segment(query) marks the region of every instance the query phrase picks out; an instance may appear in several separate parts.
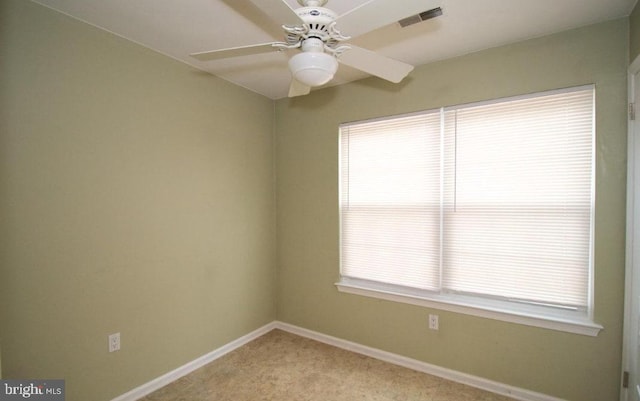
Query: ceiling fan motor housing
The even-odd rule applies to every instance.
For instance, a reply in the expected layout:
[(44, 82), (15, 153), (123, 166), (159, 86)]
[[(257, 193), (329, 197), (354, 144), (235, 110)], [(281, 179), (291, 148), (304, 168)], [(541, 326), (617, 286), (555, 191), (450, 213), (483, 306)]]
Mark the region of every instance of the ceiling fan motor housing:
[(321, 7), (301, 7), (303, 8), (296, 9), (295, 12), (309, 29), (308, 36), (313, 37), (315, 32), (318, 38), (326, 37), (329, 33), (330, 26), (338, 17), (336, 13), (329, 9)]

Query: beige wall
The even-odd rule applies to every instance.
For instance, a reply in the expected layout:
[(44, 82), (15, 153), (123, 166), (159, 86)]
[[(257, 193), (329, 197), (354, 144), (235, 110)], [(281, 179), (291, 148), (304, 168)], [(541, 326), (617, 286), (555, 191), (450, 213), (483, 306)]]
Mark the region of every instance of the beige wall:
[[(0, 4), (0, 333), (4, 377), (66, 377), (69, 400), (108, 400), (277, 318), (284, 321), (463, 372), (575, 401), (617, 400), (621, 348), (626, 150), (626, 71), (629, 47), (627, 20), (614, 21), (420, 67), (398, 86), (371, 79), (293, 99), (274, 102), (24, 0), (3, 0)], [(562, 333), (440, 311), (440, 331), (427, 331), (426, 316), (434, 310), (339, 293), (333, 284), (338, 278), (337, 142), (338, 123), (587, 83), (597, 84), (596, 321), (606, 327), (597, 338)], [(108, 333), (122, 332), (122, 351), (106, 353)], [(274, 259), (277, 244), (277, 280)]]
[[(624, 257), (626, 154), (626, 69), (628, 62), (628, 39), (627, 20), (623, 19), (485, 51), (417, 68), (405, 82), (397, 86), (373, 79), (318, 91), (307, 97), (279, 100), (276, 106), (277, 135), (278, 317), (283, 321), (448, 368), (558, 397), (576, 401), (616, 400), (618, 396), (622, 326)], [(338, 125), (344, 122), (590, 83), (595, 83), (597, 90), (597, 149), (595, 255), (595, 320), (606, 328), (596, 337), (576, 335), (340, 293), (333, 286), (338, 278)], [(434, 312), (440, 314), (440, 331), (427, 330), (427, 315)]]
[[(13, 378), (65, 378), (69, 401), (108, 400), (192, 360), (275, 319), (275, 264), (273, 166), (273, 101), (25, 0), (0, 1), (0, 302), (3, 375)], [(121, 332), (122, 351), (107, 353), (107, 334)]]

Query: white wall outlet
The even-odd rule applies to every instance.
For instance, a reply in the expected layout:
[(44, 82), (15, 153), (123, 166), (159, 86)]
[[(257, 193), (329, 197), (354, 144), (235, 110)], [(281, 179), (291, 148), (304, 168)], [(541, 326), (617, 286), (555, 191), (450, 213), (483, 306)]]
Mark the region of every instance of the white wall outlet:
[(108, 340), (109, 352), (114, 352), (120, 350), (120, 333), (115, 333), (108, 336)]
[(439, 330), (439, 316), (434, 314), (429, 314), (429, 329), (434, 330)]

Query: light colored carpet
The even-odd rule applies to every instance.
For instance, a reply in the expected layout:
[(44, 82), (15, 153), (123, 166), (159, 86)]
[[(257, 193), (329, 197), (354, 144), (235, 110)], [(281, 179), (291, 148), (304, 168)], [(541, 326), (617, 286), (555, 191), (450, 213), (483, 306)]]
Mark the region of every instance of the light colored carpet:
[(397, 366), (278, 330), (274, 330), (141, 399), (145, 401), (358, 401), (507, 401), (512, 399)]

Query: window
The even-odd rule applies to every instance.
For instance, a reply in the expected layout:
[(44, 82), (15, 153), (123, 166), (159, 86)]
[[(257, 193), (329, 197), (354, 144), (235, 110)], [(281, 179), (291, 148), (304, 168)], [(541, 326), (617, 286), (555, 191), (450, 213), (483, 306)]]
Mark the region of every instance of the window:
[(494, 101), (445, 108), (413, 114), (346, 124), (340, 126), (340, 154), (341, 278), (338, 286), (340, 290), (584, 334), (595, 335), (601, 327), (592, 322), (592, 268), (594, 165), (594, 86), (587, 86)]

